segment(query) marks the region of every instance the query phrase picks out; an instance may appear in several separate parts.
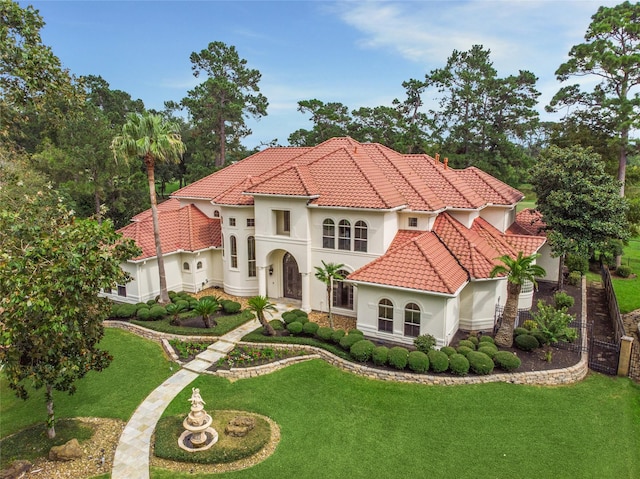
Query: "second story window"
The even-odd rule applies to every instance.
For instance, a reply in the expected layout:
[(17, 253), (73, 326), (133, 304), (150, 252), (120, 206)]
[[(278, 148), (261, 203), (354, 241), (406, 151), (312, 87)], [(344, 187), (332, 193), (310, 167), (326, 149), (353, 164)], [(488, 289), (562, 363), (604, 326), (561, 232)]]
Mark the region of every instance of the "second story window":
[(276, 234), (284, 236), (290, 236), (291, 226), (290, 210), (277, 210), (275, 212), (276, 228)]
[(235, 227), (236, 225), (236, 218), (230, 217), (229, 220), (229, 226)]
[(411, 227), (417, 227), (418, 225), (418, 218), (416, 217), (409, 217), (408, 220), (408, 226)]
[(330, 249), (335, 249), (335, 222), (331, 219), (325, 219), (323, 223), (323, 248)]
[(338, 249), (343, 250), (351, 250), (351, 226), (349, 220), (341, 220), (339, 223), (339, 227), (338, 232), (339, 230), (338, 241)]
[(354, 229), (354, 251), (367, 252), (368, 229), (366, 223), (363, 221), (356, 221)]
[(246, 226), (249, 227), (255, 227), (255, 219), (253, 218), (247, 218), (246, 222)]

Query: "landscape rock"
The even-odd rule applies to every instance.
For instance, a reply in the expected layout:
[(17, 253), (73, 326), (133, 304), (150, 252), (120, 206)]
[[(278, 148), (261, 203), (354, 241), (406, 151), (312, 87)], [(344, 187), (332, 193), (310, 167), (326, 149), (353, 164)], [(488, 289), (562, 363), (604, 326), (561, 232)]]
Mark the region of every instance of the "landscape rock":
[(7, 469), (0, 471), (0, 479), (18, 479), (25, 476), (27, 472), (31, 469), (32, 465), (29, 461), (21, 460), (13, 461)]
[(52, 447), (49, 453), (49, 460), (56, 461), (69, 461), (83, 457), (83, 452), (79, 444), (77, 439), (73, 438), (65, 444), (60, 446), (56, 446)]
[(235, 437), (243, 437), (247, 435), (255, 426), (255, 418), (248, 416), (237, 416), (231, 419), (225, 428), (225, 433), (230, 436)]

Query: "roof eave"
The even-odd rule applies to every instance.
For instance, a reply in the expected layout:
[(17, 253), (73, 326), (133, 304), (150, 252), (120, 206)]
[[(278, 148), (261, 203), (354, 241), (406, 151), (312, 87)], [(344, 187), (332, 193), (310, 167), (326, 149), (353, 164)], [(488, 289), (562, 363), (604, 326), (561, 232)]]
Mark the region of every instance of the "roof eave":
[(346, 279), (342, 281), (353, 284), (357, 286), (362, 285), (383, 288), (391, 289), (404, 292), (408, 292), (425, 294), (449, 298), (453, 298), (457, 297), (466, 284), (470, 281), (466, 280), (454, 293), (443, 293), (425, 290), (421, 290), (417, 289), (383, 284), (379, 283), (375, 283), (357, 280), (352, 280)]

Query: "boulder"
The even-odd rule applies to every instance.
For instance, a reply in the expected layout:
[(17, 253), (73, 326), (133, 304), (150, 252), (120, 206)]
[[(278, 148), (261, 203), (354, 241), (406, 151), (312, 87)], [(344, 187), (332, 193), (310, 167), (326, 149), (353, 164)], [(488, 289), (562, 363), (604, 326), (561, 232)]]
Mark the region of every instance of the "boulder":
[(29, 461), (21, 460), (13, 461), (7, 469), (0, 471), (0, 479), (17, 479), (25, 476), (27, 472), (31, 469), (32, 465)]
[(83, 452), (79, 444), (77, 439), (73, 438), (65, 444), (60, 446), (53, 446), (49, 452), (49, 460), (56, 461), (70, 461), (75, 459), (82, 458)]
[(254, 428), (256, 423), (255, 418), (248, 416), (237, 416), (231, 419), (225, 428), (225, 434), (234, 437), (244, 437)]

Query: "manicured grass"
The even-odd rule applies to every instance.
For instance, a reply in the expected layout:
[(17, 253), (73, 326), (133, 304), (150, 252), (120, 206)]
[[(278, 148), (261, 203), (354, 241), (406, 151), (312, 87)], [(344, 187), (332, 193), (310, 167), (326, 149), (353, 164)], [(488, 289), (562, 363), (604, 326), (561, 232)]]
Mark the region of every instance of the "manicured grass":
[[(237, 409), (251, 411), (271, 417), (281, 426), (282, 439), (273, 456), (254, 467), (233, 473), (210, 475), (181, 474), (157, 469), (152, 470), (152, 478), (279, 478), (289, 476), (300, 478), (444, 477), (469, 478), (485, 477), (552, 478), (631, 478), (640, 477), (640, 387), (629, 380), (592, 374), (583, 382), (569, 386), (548, 388), (506, 384), (495, 384), (446, 387), (410, 385), (370, 380), (345, 373), (319, 360), (314, 360), (289, 367), (271, 375), (233, 382), (210, 376), (200, 376), (191, 386), (199, 387), (209, 412), (215, 414), (215, 409)], [(189, 408), (190, 386), (169, 405), (164, 415), (185, 414)]]
[[(141, 338), (121, 330), (107, 328), (101, 346), (109, 351), (114, 358), (110, 366), (102, 372), (90, 372), (85, 378), (76, 382), (77, 390), (74, 395), (54, 391), (54, 401), (56, 418), (81, 417), (102, 417), (128, 420), (132, 413), (148, 394), (172, 374), (171, 365), (158, 344)], [(30, 398), (26, 401), (17, 398), (13, 391), (9, 389), (4, 375), (0, 375), (0, 438), (26, 427), (46, 420), (46, 411), (43, 390), (31, 391)]]
[(177, 327), (170, 324), (171, 318), (168, 317), (164, 319), (153, 321), (144, 321), (133, 319), (129, 320), (132, 324), (136, 324), (151, 330), (168, 333), (186, 335), (215, 336), (220, 336), (225, 334), (250, 320), (255, 316), (249, 311), (245, 311), (239, 314), (224, 316), (216, 316), (215, 319), (218, 324), (214, 327), (209, 329), (193, 327)]
[(640, 308), (640, 238), (635, 237), (629, 241), (629, 245), (624, 248), (624, 252), (622, 258), (622, 264), (630, 266), (636, 277), (627, 279), (617, 278), (612, 275), (612, 281), (621, 313), (624, 314)]
[(517, 212), (530, 208), (535, 208), (536, 206), (537, 197), (535, 193), (531, 184), (520, 184), (517, 189), (525, 195), (525, 197), (517, 206)]

